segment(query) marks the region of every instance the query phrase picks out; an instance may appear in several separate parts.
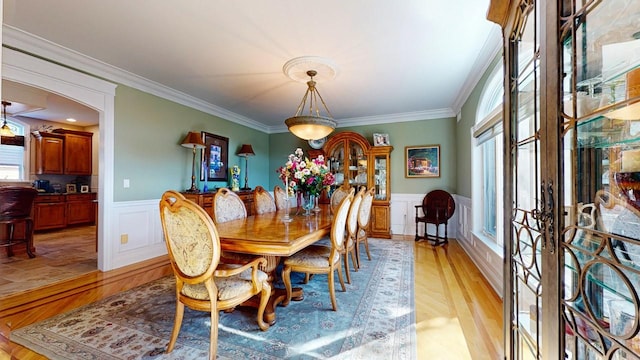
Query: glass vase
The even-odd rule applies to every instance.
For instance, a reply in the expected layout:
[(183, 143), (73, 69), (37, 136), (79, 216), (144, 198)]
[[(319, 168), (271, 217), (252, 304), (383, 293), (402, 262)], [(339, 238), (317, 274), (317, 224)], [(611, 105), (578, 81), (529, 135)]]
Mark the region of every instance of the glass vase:
[(284, 204), (284, 214), (282, 220), (283, 222), (287, 223), (292, 221), (292, 219), (290, 216), (290, 201), (288, 195), (285, 197)]
[(315, 200), (315, 196), (309, 193), (304, 193), (303, 196), (303, 204), (302, 204), (304, 212), (303, 215), (306, 216), (310, 216), (311, 214), (311, 210), (313, 209)]
[(315, 195), (314, 198), (314, 203), (313, 212), (318, 213), (322, 210), (321, 209), (319, 206), (319, 195)]

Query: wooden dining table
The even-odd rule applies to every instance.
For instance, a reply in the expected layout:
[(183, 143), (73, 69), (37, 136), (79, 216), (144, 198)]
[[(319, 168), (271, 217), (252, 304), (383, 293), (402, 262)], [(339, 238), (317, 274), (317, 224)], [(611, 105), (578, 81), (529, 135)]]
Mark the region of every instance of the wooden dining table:
[[(222, 251), (262, 256), (267, 260), (267, 265), (261, 268), (269, 275), (269, 280), (272, 285), (272, 294), (264, 314), (264, 320), (270, 324), (275, 324), (275, 309), (279, 303), (286, 299), (286, 290), (274, 286), (277, 279), (276, 269), (282, 259), (292, 255), (328, 235), (330, 231), (333, 218), (328, 204), (320, 204), (320, 212), (313, 212), (309, 217), (298, 213), (294, 207), (290, 211), (290, 221), (284, 221), (285, 214), (284, 210), (249, 216), (244, 218), (216, 224), (220, 240)], [(303, 292), (301, 288), (293, 288), (292, 300), (303, 300)], [(247, 305), (254, 305), (255, 298)]]

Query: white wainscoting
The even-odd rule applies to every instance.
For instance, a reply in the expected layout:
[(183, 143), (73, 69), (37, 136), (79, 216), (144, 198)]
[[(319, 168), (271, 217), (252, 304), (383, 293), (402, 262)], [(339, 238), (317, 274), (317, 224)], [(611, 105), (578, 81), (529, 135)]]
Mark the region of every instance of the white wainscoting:
[[(113, 203), (112, 213), (113, 237), (105, 245), (111, 247), (109, 252), (112, 256), (109, 263), (113, 264), (113, 268), (117, 268), (163, 255), (167, 254), (162, 233), (162, 228), (159, 213), (159, 199), (153, 200), (118, 202)], [(121, 240), (124, 235), (129, 239), (124, 245)]]
[(463, 196), (455, 195), (456, 209), (458, 216), (456, 223), (457, 231), (457, 239), (465, 251), (470, 257), (493, 288), (497, 295), (502, 298), (503, 282), (503, 260), (501, 255), (489, 245), (473, 234), (472, 211), (472, 200)]
[[(390, 210), (391, 214), (391, 224), (392, 234), (399, 235), (401, 234), (415, 236), (416, 232), (415, 215), (415, 205), (421, 205), (425, 194), (392, 194)], [(450, 238), (457, 238), (457, 221), (458, 211), (457, 207), (451, 220), (449, 220), (447, 228), (447, 236)], [(428, 224), (428, 234), (435, 234), (435, 226)], [(420, 223), (419, 234), (424, 234), (423, 224)], [(444, 228), (440, 227), (440, 234), (444, 237)], [(418, 214), (423, 215), (420, 209)]]
[[(139, 201), (115, 202), (112, 209), (113, 228), (111, 232), (113, 238), (104, 243), (111, 248), (107, 251), (111, 256), (110, 263), (113, 269), (167, 254), (162, 233), (158, 207), (159, 199)], [(489, 282), (499, 296), (502, 296), (502, 257), (482, 241), (472, 234), (471, 199), (462, 196), (454, 195), (456, 206), (455, 212), (447, 227), (449, 238), (456, 238)], [(415, 236), (415, 205), (420, 205), (425, 194), (392, 194), (391, 209), (391, 222), (392, 234), (401, 235)], [(435, 233), (435, 227), (429, 226), (429, 234)], [(124, 245), (121, 240), (124, 234), (128, 239)], [(424, 230), (420, 224), (419, 233), (422, 234)], [(444, 228), (439, 230), (444, 236)]]

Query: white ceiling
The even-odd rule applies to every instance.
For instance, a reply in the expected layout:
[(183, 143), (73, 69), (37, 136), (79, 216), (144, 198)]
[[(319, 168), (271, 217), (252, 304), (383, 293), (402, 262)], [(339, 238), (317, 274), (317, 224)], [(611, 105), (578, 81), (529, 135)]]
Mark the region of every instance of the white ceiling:
[[(286, 61), (299, 56), (319, 56), (331, 59), (337, 65), (338, 73), (334, 80), (318, 83), (318, 89), (339, 125), (411, 120), (455, 115), (500, 45), (498, 27), (484, 19), (489, 0), (327, 0), (323, 1), (287, 0), (272, 1), (256, 0), (233, 1), (223, 0), (198, 1), (152, 0), (4, 0), (4, 23), (10, 30), (21, 30), (178, 92), (180, 96), (192, 97), (238, 118), (263, 124), (269, 132), (283, 131), (285, 119), (293, 115), (306, 89), (306, 85), (289, 79), (281, 70)], [(46, 118), (46, 112), (40, 112), (40, 118)]]

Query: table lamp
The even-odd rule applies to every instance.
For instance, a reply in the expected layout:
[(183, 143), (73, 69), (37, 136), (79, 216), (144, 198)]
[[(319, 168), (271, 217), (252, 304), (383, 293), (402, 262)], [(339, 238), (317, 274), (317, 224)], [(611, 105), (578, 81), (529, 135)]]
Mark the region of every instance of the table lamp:
[(197, 132), (189, 132), (184, 139), (181, 144), (183, 146), (188, 148), (192, 148), (193, 156), (192, 165), (191, 188), (186, 190), (188, 192), (197, 192), (199, 191), (195, 184), (195, 163), (196, 149), (201, 149), (205, 148), (205, 145), (200, 134)]
[(250, 144), (242, 144), (241, 148), (237, 154), (238, 155), (242, 157), (245, 157), (245, 179), (244, 187), (240, 189), (242, 190), (250, 190), (250, 187), (248, 185), (248, 157), (250, 156), (254, 156), (255, 154)]

